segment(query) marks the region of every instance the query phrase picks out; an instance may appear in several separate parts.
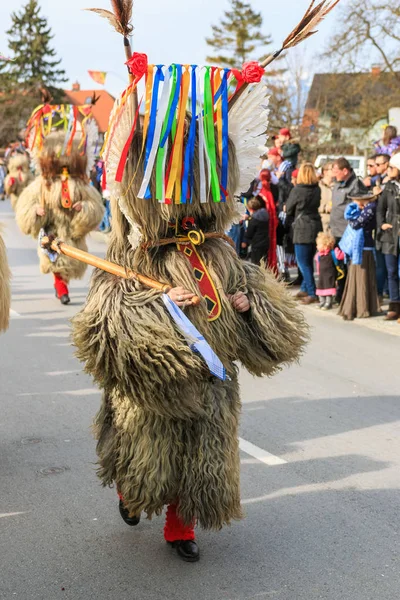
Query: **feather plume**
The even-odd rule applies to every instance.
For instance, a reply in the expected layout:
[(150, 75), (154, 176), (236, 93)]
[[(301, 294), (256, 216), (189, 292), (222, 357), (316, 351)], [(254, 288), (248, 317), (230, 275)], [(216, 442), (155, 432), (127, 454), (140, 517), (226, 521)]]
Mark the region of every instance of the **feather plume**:
[[(301, 20), (284, 41), (282, 47), (272, 55), (268, 56), (260, 65), (264, 68), (271, 64), (283, 51), (296, 46), (313, 35), (317, 32), (316, 28), (329, 13), (330, 13), (341, 0), (322, 0), (315, 6), (316, 0), (311, 0), (309, 7)], [(245, 83), (230, 101), (229, 108), (231, 109), (249, 85)]]
[(91, 101), (91, 106), (95, 106), (98, 101), (99, 101), (100, 97), (100, 95), (96, 95), (95, 91), (93, 91), (93, 93)]
[(237, 159), (240, 170), (240, 176), (237, 190), (235, 192), (235, 196), (240, 196), (242, 192), (246, 190), (249, 184), (255, 177), (257, 161), (263, 151), (262, 146), (265, 141), (265, 132), (268, 126), (268, 118), (269, 112), (268, 108), (269, 100), (267, 89), (265, 85), (261, 84), (247, 89), (242, 95), (229, 114), (229, 135), (235, 146)]
[(323, 0), (315, 7), (315, 0), (312, 1), (303, 18), (293, 31), (288, 36), (283, 43), (282, 50), (288, 49), (297, 45), (309, 37), (318, 32), (315, 29), (335, 6), (339, 3), (340, 0)]
[(132, 11), (133, 4), (132, 0), (111, 0), (111, 4), (114, 12), (104, 9), (93, 8), (83, 9), (95, 13), (102, 17), (107, 19), (113, 28), (119, 33), (125, 37), (127, 37), (133, 32), (133, 26), (131, 25)]

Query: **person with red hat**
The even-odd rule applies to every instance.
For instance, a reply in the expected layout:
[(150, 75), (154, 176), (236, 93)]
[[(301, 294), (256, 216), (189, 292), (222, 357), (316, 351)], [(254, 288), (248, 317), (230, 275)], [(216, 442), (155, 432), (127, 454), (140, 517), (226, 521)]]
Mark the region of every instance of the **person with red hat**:
[(281, 151), (284, 161), (288, 161), (293, 169), (295, 169), (297, 165), (298, 161), (298, 157), (301, 151), (301, 147), (297, 140), (295, 140), (292, 138), (290, 130), (286, 128), (282, 128), (279, 133), (278, 138), (281, 144)]

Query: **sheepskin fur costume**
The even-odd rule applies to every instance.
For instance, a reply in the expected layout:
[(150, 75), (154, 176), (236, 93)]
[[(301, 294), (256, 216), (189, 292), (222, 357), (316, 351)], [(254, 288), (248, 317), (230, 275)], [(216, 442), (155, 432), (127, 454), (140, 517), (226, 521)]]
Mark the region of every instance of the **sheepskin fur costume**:
[(8, 174), (5, 179), (5, 190), (6, 194), (10, 199), (12, 208), (15, 212), (18, 199), (23, 190), (34, 180), (34, 175), (30, 172), (29, 158), (25, 155), (18, 154), (9, 159), (8, 165)]
[[(307, 327), (290, 294), (272, 275), (258, 267), (242, 262), (227, 242), (217, 237), (196, 247), (220, 295), (222, 310), (220, 318), (209, 321), (205, 299), (198, 307), (189, 307), (184, 311), (221, 359), (230, 378), (223, 382), (212, 377), (201, 357), (192, 352), (167, 313), (159, 292), (147, 289), (132, 280), (124, 280), (100, 271), (95, 271), (85, 307), (73, 319), (73, 336), (79, 358), (104, 392), (102, 405), (95, 422), (100, 467), (99, 475), (104, 485), (116, 484), (130, 513), (135, 516), (144, 511), (150, 517), (160, 514), (165, 504), (177, 503), (179, 517), (188, 525), (195, 519), (204, 529), (217, 529), (242, 516), (240, 500), (238, 431), (240, 404), (236, 360), (256, 376), (274, 375), (283, 365), (299, 359), (307, 337)], [(142, 143), (140, 132), (133, 139), (123, 182), (126, 194), (112, 200), (113, 229), (107, 258), (171, 286), (182, 286), (199, 295), (200, 289), (190, 263), (174, 244), (152, 247), (144, 243), (132, 248), (132, 223), (136, 224), (144, 242), (153, 242), (168, 235), (168, 222), (173, 218), (178, 229), (183, 217), (192, 216), (205, 232), (223, 232), (235, 211), (233, 195), (237, 182), (237, 164), (233, 143), (229, 147), (230, 175), (227, 203), (200, 202), (198, 185), (192, 204), (165, 206), (154, 201), (136, 198), (144, 167), (140, 158)], [(239, 291), (247, 293), (251, 307), (248, 313), (240, 314), (233, 309), (228, 296)]]
[(7, 330), (9, 323), (9, 319), (11, 299), (10, 281), (11, 275), (9, 268), (7, 259), (6, 248), (3, 239), (0, 234), (0, 332)]
[[(87, 251), (85, 236), (99, 225), (103, 217), (104, 208), (101, 196), (97, 190), (89, 184), (86, 175), (86, 158), (75, 154), (70, 157), (58, 157), (54, 149), (50, 149), (40, 157), (40, 164), (41, 174), (24, 190), (19, 199), (16, 212), (16, 221), (22, 233), (37, 238), (42, 227), (48, 234), (52, 234), (67, 244), (82, 250)], [(60, 254), (54, 263), (39, 249), (40, 268), (42, 273), (58, 273), (67, 284), (70, 279), (81, 279), (86, 271), (86, 264)], [(67, 209), (62, 207), (62, 187), (61, 174), (64, 168), (68, 168), (69, 176), (68, 184), (72, 204), (82, 203), (82, 209), (79, 213), (73, 209)], [(36, 214), (37, 205), (45, 207), (45, 214), (42, 218)]]

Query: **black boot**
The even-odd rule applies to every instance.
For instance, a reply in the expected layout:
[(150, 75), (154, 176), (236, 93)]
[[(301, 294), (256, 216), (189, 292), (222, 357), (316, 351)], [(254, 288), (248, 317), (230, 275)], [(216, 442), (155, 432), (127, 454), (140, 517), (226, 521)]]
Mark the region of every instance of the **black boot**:
[(196, 541), (188, 540), (184, 541), (182, 540), (172, 542), (168, 542), (172, 547), (176, 549), (177, 553), (181, 559), (187, 562), (195, 562), (199, 561), (200, 557), (200, 552)]
[(119, 502), (119, 511), (122, 518), (127, 525), (132, 526), (136, 526), (139, 524), (140, 520), (140, 515), (138, 516), (130, 517), (128, 511), (125, 507), (121, 499)]
[(385, 318), (385, 320), (389, 321), (398, 319), (400, 315), (400, 303), (398, 302), (390, 302), (389, 305), (389, 309)]
[(61, 296), (60, 300), (63, 305), (66, 305), (70, 303), (70, 298), (68, 294), (65, 294)]

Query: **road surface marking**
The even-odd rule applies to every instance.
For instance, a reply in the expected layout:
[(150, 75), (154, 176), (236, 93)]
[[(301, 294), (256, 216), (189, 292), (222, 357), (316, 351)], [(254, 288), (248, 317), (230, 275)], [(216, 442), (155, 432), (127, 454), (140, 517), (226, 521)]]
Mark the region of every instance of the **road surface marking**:
[(22, 316), (19, 313), (12, 309), (10, 309), (10, 317), (11, 319), (16, 318), (18, 318)]
[(19, 515), (26, 514), (26, 510), (25, 512), (20, 512), (4, 513), (0, 513), (0, 518), (10, 517)]
[(60, 371), (46, 372), (45, 374), (48, 376), (57, 376), (64, 375), (75, 374), (79, 372), (76, 370), (67, 370), (65, 371)]
[(278, 465), (287, 464), (287, 461), (268, 452), (264, 450), (241, 438), (239, 438), (239, 446), (242, 451), (263, 463), (269, 466), (274, 466)]
[(42, 392), (22, 393), (17, 394), (17, 397), (42, 396), (40, 395), (63, 395), (80, 396), (84, 396), (97, 395), (101, 393), (100, 390), (93, 388), (88, 388), (86, 389), (71, 390), (59, 391), (55, 391), (50, 393), (46, 392)]

